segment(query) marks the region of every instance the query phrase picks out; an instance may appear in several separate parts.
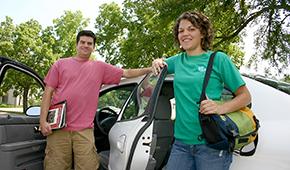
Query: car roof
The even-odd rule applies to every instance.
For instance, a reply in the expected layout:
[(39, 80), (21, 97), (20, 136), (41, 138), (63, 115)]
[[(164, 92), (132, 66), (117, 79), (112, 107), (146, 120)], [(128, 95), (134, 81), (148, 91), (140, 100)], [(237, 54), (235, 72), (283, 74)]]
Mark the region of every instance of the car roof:
[(101, 91), (108, 89), (108, 88), (112, 88), (114, 87), (126, 85), (131, 84), (137, 84), (141, 82), (146, 75), (143, 75), (138, 77), (132, 78), (122, 78), (119, 84), (105, 85), (103, 85), (101, 89), (103, 90)]
[(261, 75), (251, 75), (243, 74), (243, 76), (248, 77), (255, 80), (267, 85), (268, 85), (274, 88), (284, 92), (288, 94), (290, 94), (290, 83), (285, 82), (269, 78), (266, 77)]
[[(260, 82), (262, 84), (267, 85), (271, 87), (284, 92), (288, 94), (290, 94), (290, 83), (289, 83), (268, 78), (258, 75), (248, 75), (244, 74), (242, 75), (243, 79), (247, 78), (256, 81)], [(105, 85), (101, 88), (104, 89), (110, 88), (115, 86), (131, 84), (136, 83), (140, 83), (145, 76), (145, 75), (134, 78), (123, 78), (119, 84), (117, 85)], [(174, 75), (172, 74), (170, 74), (166, 76), (165, 81), (173, 81), (174, 77)]]

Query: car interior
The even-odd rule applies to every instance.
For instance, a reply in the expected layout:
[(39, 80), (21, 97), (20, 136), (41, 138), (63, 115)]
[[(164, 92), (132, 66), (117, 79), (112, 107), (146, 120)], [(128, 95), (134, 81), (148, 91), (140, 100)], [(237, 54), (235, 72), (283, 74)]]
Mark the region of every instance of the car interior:
[(172, 142), (173, 144), (173, 120), (171, 120), (171, 109), (170, 98), (174, 98), (173, 89), (173, 83), (165, 82), (164, 83), (162, 87), (158, 99), (158, 101), (154, 117), (153, 135), (156, 135), (157, 139), (155, 151), (152, 157), (156, 160), (155, 169), (160, 169), (166, 165), (170, 153)]
[[(130, 95), (135, 88), (137, 84), (136, 83), (132, 83), (132, 84), (125, 85), (115, 88), (107, 90), (103, 90), (100, 94), (98, 110), (97, 110), (94, 122), (94, 126), (95, 145), (98, 153), (102, 151), (106, 151), (110, 149), (108, 137), (108, 134), (111, 128), (117, 120), (119, 111), (120, 111), (126, 100)], [(109, 105), (107, 104), (110, 103)]]

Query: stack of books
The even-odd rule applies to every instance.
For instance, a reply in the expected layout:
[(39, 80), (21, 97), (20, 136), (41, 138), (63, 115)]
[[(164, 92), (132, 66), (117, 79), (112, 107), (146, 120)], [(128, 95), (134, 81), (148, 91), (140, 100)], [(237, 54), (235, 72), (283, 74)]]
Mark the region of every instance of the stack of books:
[(50, 125), (52, 130), (60, 129), (66, 126), (66, 101), (63, 101), (56, 104), (52, 105), (51, 105), (48, 112), (47, 121)]

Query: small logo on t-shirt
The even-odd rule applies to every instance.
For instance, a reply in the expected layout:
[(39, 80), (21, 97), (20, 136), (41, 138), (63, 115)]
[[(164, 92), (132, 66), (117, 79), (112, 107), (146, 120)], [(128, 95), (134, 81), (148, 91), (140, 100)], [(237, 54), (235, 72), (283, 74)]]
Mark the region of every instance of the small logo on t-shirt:
[(206, 71), (206, 67), (202, 66), (198, 66), (198, 71), (201, 72), (205, 72)]

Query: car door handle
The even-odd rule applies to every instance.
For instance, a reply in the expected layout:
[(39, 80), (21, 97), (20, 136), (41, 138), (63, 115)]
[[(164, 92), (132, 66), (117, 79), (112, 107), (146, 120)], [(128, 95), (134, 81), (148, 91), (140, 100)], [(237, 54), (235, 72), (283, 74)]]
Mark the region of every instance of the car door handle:
[(122, 154), (124, 151), (125, 144), (126, 140), (126, 136), (125, 135), (121, 135), (117, 141), (117, 147)]
[(153, 134), (152, 138), (151, 136), (146, 136), (142, 137), (143, 143), (141, 143), (145, 146), (147, 146), (151, 147), (152, 143), (154, 145), (155, 136), (157, 135)]
[(40, 127), (41, 126), (36, 126), (34, 127), (33, 128), (35, 133), (37, 133), (41, 132)]
[(151, 142), (143, 142), (142, 144), (146, 146), (150, 146), (151, 144)]

